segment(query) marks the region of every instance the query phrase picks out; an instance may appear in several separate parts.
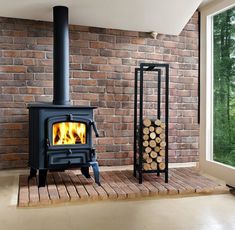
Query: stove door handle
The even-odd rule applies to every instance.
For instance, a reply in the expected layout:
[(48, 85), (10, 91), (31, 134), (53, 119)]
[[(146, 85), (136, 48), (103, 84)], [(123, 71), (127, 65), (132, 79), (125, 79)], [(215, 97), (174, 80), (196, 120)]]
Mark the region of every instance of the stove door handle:
[(96, 137), (99, 137), (100, 136), (95, 123), (96, 122), (92, 121), (91, 124), (95, 133)]

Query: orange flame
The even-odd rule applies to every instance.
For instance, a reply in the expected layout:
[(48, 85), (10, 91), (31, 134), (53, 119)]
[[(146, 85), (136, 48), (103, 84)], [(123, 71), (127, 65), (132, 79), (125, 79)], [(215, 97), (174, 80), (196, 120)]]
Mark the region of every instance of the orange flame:
[(53, 124), (53, 145), (73, 144), (86, 144), (86, 125), (82, 123), (70, 122), (60, 122), (62, 123), (57, 123)]

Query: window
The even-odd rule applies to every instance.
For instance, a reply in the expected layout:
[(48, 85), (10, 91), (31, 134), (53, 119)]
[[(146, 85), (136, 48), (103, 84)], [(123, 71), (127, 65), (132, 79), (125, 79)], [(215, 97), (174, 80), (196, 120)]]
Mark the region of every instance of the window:
[(212, 59), (212, 83), (212, 98), (213, 134), (212, 144), (213, 154), (213, 160), (222, 163), (232, 166), (235, 166), (235, 7), (231, 8), (212, 16), (212, 49), (213, 56)]
[(234, 157), (235, 147), (235, 68), (234, 60), (235, 56), (235, 49), (234, 45), (235, 39), (235, 5), (234, 0), (222, 0), (220, 1), (214, 1), (200, 9), (201, 15), (201, 36), (200, 75), (201, 102), (200, 107), (200, 165), (200, 170), (208, 174), (221, 179), (227, 184), (235, 187), (235, 161)]

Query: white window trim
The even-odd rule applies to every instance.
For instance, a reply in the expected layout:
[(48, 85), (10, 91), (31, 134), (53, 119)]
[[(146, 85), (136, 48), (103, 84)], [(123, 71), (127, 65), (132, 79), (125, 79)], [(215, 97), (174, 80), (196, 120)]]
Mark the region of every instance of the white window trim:
[(207, 173), (224, 180), (229, 184), (235, 186), (235, 168), (218, 162), (213, 161), (213, 145), (212, 141), (213, 127), (213, 121), (212, 117), (213, 113), (213, 65), (212, 56), (213, 55), (212, 32), (212, 23), (213, 15), (217, 14), (235, 5), (234, 0), (224, 0), (220, 1), (216, 1), (200, 9), (201, 13), (201, 51), (200, 58), (201, 62), (200, 64), (201, 68), (200, 73), (201, 82), (200, 87), (200, 99), (201, 103), (200, 108), (200, 148), (199, 152), (200, 156), (199, 163), (201, 171)]

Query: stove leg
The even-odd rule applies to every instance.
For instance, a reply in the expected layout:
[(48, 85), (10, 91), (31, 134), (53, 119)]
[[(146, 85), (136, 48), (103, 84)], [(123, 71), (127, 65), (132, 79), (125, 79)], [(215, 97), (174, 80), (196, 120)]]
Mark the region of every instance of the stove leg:
[(101, 186), (100, 182), (99, 171), (99, 167), (97, 162), (93, 162), (91, 165), (93, 169), (94, 174), (94, 178), (97, 185), (98, 184), (100, 186)]
[(47, 170), (45, 169), (41, 169), (43, 170), (39, 170), (39, 180), (38, 187), (45, 187), (47, 174)]
[(34, 177), (36, 177), (37, 171), (36, 169), (32, 168), (30, 168), (30, 175), (28, 176), (28, 180), (29, 180)]
[(81, 171), (83, 175), (87, 178), (91, 178), (91, 177), (89, 173), (89, 167), (85, 166), (87, 167), (81, 167)]

